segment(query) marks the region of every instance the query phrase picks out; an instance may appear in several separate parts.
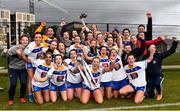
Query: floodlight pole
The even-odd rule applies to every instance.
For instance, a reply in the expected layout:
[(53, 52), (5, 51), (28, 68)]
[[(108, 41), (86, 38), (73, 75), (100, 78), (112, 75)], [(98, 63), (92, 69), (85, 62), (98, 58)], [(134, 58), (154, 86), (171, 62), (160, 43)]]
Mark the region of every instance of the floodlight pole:
[(33, 14), (34, 14), (34, 9), (35, 11), (34, 7), (34, 4), (35, 0), (29, 0), (29, 12)]

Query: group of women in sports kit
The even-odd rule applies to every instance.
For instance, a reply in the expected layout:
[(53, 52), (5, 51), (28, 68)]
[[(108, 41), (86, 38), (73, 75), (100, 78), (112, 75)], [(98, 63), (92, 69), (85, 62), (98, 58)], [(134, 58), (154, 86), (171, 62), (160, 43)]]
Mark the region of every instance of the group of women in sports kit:
[[(98, 30), (94, 23), (91, 30), (84, 24), (82, 30), (79, 34), (74, 30), (71, 37), (70, 32), (63, 32), (62, 37), (57, 32), (56, 37), (53, 28), (49, 27), (48, 26), (46, 35), (41, 34), (41, 31), (46, 24), (42, 23), (35, 32), (34, 39), (31, 43), (27, 35), (22, 35), (20, 38), (20, 44), (14, 46), (9, 49), (4, 51), (5, 54), (10, 57), (9, 72), (10, 84), (8, 105), (13, 105), (16, 86), (18, 76), (20, 79), (21, 86), (20, 97), (20, 102), (24, 103), (26, 102), (25, 95), (26, 87), (27, 85), (29, 102), (34, 102), (38, 104), (42, 104), (46, 102), (56, 102), (59, 97), (64, 101), (70, 101), (75, 98), (79, 99), (82, 104), (87, 104), (91, 98), (95, 100), (95, 103), (102, 104), (105, 98), (110, 99), (114, 98), (122, 100), (128, 98), (133, 98), (135, 104), (142, 103), (145, 97), (155, 98), (155, 94), (157, 100), (162, 100), (162, 86), (163, 76), (161, 66), (162, 60), (166, 57), (175, 52), (178, 43), (175, 37), (172, 38), (173, 44), (169, 50), (161, 53), (157, 52), (155, 44), (164, 41), (165, 37), (161, 36), (153, 40), (152, 39), (152, 21), (151, 14), (147, 14), (148, 20), (147, 31), (145, 32), (145, 25), (139, 25), (137, 35), (131, 35), (128, 28), (123, 29), (122, 34), (115, 28), (110, 34), (109, 32), (103, 33)], [(90, 71), (92, 77), (91, 80), (87, 79), (87, 75), (82, 75)], [(95, 88), (90, 87), (91, 84), (96, 84)], [(157, 89), (157, 94), (153, 91)], [(82, 60), (85, 64), (81, 64)]]

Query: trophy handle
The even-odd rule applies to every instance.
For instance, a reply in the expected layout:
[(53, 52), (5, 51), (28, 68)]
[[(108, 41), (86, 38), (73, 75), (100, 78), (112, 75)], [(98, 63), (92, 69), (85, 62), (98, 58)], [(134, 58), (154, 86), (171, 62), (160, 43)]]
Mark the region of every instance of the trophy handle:
[(84, 27), (87, 27), (83, 18), (80, 19)]
[(96, 81), (95, 81), (91, 72), (88, 65), (87, 64), (83, 59), (83, 66), (87, 67), (86, 68), (86, 72), (90, 78), (91, 80), (91, 82), (96, 89), (97, 87)]

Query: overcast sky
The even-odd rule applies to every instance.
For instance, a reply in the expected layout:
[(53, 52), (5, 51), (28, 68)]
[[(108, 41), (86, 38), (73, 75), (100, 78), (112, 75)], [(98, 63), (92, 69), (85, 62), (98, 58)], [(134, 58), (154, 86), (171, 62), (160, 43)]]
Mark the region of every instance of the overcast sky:
[[(147, 22), (146, 13), (149, 9), (150, 10), (152, 11), (153, 19), (153, 32), (153, 37), (156, 37), (155, 38), (160, 35), (164, 35), (175, 36), (180, 40), (180, 5), (180, 0), (45, 0), (59, 7), (61, 7), (68, 11), (70, 13), (65, 13), (57, 8), (51, 6), (43, 2), (37, 2), (40, 0), (35, 0), (35, 9), (36, 21), (55, 22), (59, 22), (61, 18), (65, 18), (68, 22), (75, 21), (80, 21), (78, 17), (80, 13), (84, 12), (89, 16), (84, 20), (88, 23), (110, 23), (133, 24), (146, 24)], [(29, 12), (29, 0), (0, 0), (0, 6), (3, 8), (10, 9), (12, 14), (13, 13), (17, 11), (22, 12)], [(158, 25), (179, 25), (179, 26), (162, 26), (164, 27)], [(137, 29), (134, 29), (135, 34), (136, 33)], [(133, 32), (131, 28), (129, 29)], [(122, 28), (118, 29), (122, 30)], [(112, 26), (115, 27), (115, 25)]]
[[(131, 23), (136, 24), (145, 23), (147, 22), (145, 14), (148, 10), (152, 10), (153, 16), (153, 24), (180, 25), (180, 0), (46, 0), (56, 5), (62, 7), (68, 11), (70, 13), (65, 13), (47, 4), (42, 2), (38, 2), (38, 0), (35, 0), (35, 8), (36, 20), (39, 21), (44, 21), (55, 22), (59, 21), (59, 19), (64, 17), (69, 21), (78, 21), (78, 15), (82, 12), (84, 12), (88, 14), (88, 18), (86, 20), (87, 22), (110, 23)], [(18, 11), (22, 11), (27, 12), (29, 11), (29, 0), (0, 0), (1, 2), (1, 6), (8, 9), (11, 9), (12, 12)]]

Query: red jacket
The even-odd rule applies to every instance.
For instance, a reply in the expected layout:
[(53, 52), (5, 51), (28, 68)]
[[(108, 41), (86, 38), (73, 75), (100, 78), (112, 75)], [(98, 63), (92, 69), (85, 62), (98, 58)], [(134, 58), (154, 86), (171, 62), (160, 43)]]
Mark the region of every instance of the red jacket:
[[(146, 40), (145, 43), (145, 47), (148, 46), (152, 44), (156, 44), (163, 41), (163, 40), (159, 37), (153, 40)], [(141, 45), (141, 41), (139, 40), (137, 40), (137, 45), (140, 49)], [(143, 55), (147, 55), (147, 49), (145, 48)]]

